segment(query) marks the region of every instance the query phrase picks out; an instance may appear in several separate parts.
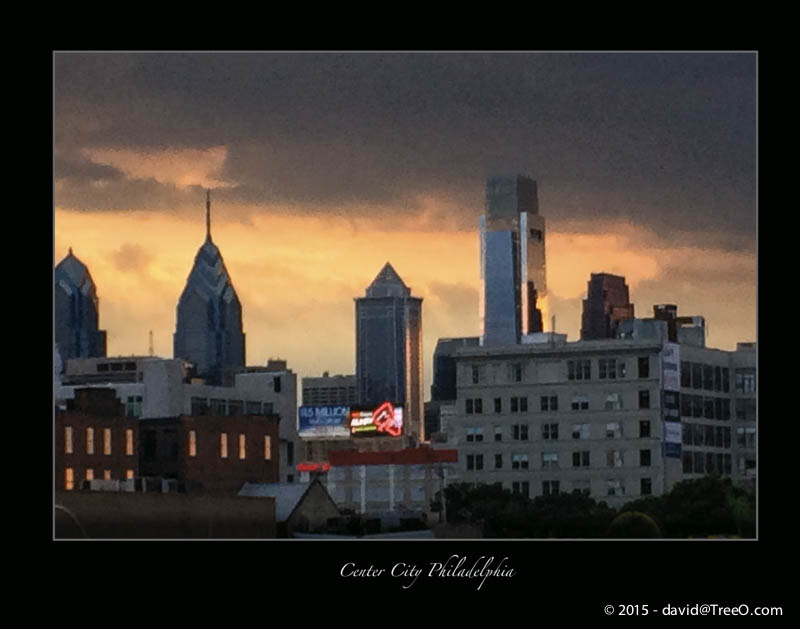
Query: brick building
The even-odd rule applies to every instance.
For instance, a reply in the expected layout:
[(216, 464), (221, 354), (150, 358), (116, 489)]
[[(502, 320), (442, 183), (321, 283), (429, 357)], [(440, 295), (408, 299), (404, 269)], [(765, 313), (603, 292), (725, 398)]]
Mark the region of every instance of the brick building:
[(139, 423), (135, 418), (126, 417), (124, 405), (119, 401), (113, 388), (77, 389), (74, 399), (70, 400), (66, 410), (58, 410), (55, 415), (55, 485), (57, 489), (79, 489), (83, 480), (118, 480), (131, 479), (139, 475), (138, 427)]

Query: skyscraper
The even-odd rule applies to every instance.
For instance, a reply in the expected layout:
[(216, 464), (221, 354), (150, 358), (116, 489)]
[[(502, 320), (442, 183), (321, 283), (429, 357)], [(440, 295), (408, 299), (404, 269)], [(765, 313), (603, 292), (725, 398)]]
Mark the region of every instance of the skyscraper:
[(356, 307), (356, 372), (359, 403), (377, 405), (385, 401), (403, 405), (405, 409), (404, 434), (423, 439), (422, 350), (422, 298), (411, 297), (411, 292), (388, 261), (366, 291), (365, 297), (355, 299)]
[(605, 273), (592, 273), (588, 284), (587, 299), (583, 300), (583, 306), (581, 340), (592, 340), (616, 338), (620, 322), (625, 320), (634, 318), (634, 305), (629, 302), (629, 291), (624, 277)]
[(197, 254), (185, 287), (178, 302), (176, 332), (174, 336), (174, 357), (184, 359), (194, 364), (197, 376), (205, 378), (208, 384), (230, 386), (234, 383), (234, 374), (243, 368), (245, 363), (245, 337), (242, 326), (242, 312), (241, 305), (218, 247), (212, 241), (210, 230), (210, 192), (208, 192), (206, 207), (206, 239)]
[(546, 316), (545, 220), (538, 213), (537, 183), (528, 177), (503, 175), (488, 178), (486, 190), (486, 213), (480, 220), (481, 258), (481, 275), (482, 289), (480, 295), (482, 328), (481, 345), (519, 344), (522, 335), (544, 331), (543, 322)]
[(75, 256), (70, 248), (67, 256), (56, 266), (54, 275), (55, 287), (55, 339), (63, 366), (69, 358), (106, 357), (106, 332), (99, 329), (99, 302), (94, 283), (87, 267)]

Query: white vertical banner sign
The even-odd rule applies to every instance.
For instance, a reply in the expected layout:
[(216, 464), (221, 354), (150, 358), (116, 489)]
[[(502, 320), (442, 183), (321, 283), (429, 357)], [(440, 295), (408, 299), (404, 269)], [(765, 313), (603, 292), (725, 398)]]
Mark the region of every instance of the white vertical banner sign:
[(679, 344), (664, 342), (661, 354), (661, 400), (663, 431), (664, 456), (671, 458), (681, 458), (682, 438), (680, 418), (680, 348)]

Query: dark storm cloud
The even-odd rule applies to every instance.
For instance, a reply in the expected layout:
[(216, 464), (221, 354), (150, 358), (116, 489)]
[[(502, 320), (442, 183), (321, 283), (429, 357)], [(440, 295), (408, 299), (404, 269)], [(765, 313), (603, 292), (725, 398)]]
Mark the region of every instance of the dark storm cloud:
[(227, 192), (232, 200), (327, 207), (350, 203), (401, 206), (413, 214), (418, 194), (441, 194), (462, 208), (466, 225), (482, 210), (484, 180), (489, 173), (505, 172), (530, 174), (540, 181), (540, 207), (550, 219), (627, 218), (667, 234), (681, 228), (755, 235), (755, 55), (743, 54), (228, 54), (56, 55), (56, 147), (103, 146), (138, 148), (227, 146), (228, 156), (220, 176), (239, 185)]
[(68, 179), (75, 183), (108, 182), (121, 180), (123, 177), (123, 173), (117, 169), (106, 164), (101, 164), (95, 163), (88, 159), (80, 156), (74, 156), (66, 157), (56, 154), (54, 160), (54, 174), (56, 179)]

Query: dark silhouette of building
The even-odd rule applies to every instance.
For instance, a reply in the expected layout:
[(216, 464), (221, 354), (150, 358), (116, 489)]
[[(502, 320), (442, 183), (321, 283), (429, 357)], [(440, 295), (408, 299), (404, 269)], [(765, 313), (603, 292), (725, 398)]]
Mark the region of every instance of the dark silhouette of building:
[(605, 273), (592, 273), (588, 286), (587, 299), (583, 300), (583, 310), (581, 336), (581, 340), (593, 340), (617, 338), (619, 325), (622, 321), (634, 318), (634, 306), (629, 299), (629, 290), (623, 277)]
[(404, 407), (404, 434), (422, 439), (424, 430), (423, 420), (422, 369), (422, 298), (411, 297), (411, 292), (388, 261), (366, 291), (365, 297), (355, 299), (356, 307), (356, 372), (359, 404), (379, 406), (385, 400)]
[(87, 267), (75, 256), (70, 248), (67, 256), (56, 266), (54, 275), (55, 287), (55, 339), (63, 366), (67, 360), (74, 358), (102, 357), (106, 356), (106, 332), (99, 329), (99, 301), (97, 296), (96, 287)]
[(486, 190), (486, 213), (480, 220), (481, 254), (481, 289), (482, 345), (519, 344), (522, 335), (542, 332), (546, 313), (545, 220), (538, 212), (537, 182), (525, 176), (496, 176), (488, 178)]
[(212, 241), (210, 230), (210, 193), (207, 194), (206, 215), (207, 232), (205, 241), (199, 250), (177, 306), (177, 323), (174, 338), (174, 357), (185, 359), (194, 365), (196, 375), (212, 385), (232, 386), (235, 374), (243, 369), (245, 364), (245, 336), (243, 332), (241, 304), (234, 288), (218, 247)]
[(433, 357), (433, 380), (431, 388), (431, 401), (450, 401), (457, 399), (457, 378), (455, 353), (461, 347), (479, 347), (479, 337), (463, 337), (461, 338), (443, 338), (438, 340)]

